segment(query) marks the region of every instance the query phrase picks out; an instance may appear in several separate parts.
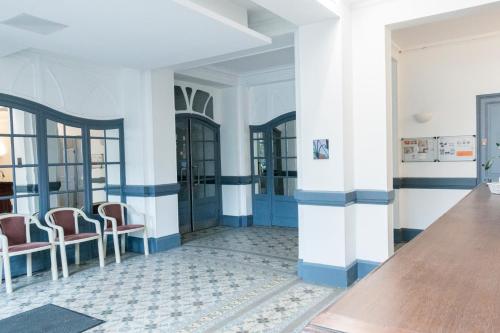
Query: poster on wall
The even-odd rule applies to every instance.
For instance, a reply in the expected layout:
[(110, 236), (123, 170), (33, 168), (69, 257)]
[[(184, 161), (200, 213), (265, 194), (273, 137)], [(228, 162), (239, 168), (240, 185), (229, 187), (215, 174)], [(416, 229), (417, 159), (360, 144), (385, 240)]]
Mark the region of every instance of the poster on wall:
[(430, 137), (423, 137), (421, 138), (404, 138), (401, 140), (402, 146), (402, 162), (435, 162), (437, 159), (437, 142), (436, 138)]
[(438, 137), (438, 161), (441, 162), (470, 161), (476, 161), (476, 136), (472, 135), (467, 135), (465, 136), (456, 136)]

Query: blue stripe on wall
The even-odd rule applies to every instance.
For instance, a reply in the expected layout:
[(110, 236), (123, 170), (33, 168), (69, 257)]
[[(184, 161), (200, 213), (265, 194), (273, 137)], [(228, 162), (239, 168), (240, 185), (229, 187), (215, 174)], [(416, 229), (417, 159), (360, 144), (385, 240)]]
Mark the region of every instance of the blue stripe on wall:
[(326, 206), (345, 207), (354, 203), (363, 204), (388, 205), (394, 201), (394, 191), (361, 190), (346, 192), (311, 191), (296, 190), (294, 196), (299, 204), (308, 205), (317, 205)]
[[(158, 238), (148, 238), (148, 245), (150, 253), (155, 253), (169, 250), (181, 246), (181, 237), (179, 233)], [(128, 236), (127, 239), (127, 250), (131, 252), (140, 253), (144, 254), (144, 245), (143, 238)]]
[(121, 192), (119, 187), (110, 186), (108, 190), (110, 195), (119, 195), (123, 193), (125, 196), (132, 197), (156, 197), (167, 196), (171, 195), (178, 194), (180, 190), (180, 183), (173, 183), (171, 184), (147, 185), (125, 185), (123, 188), (123, 192)]
[(237, 216), (223, 215), (222, 218), (222, 225), (226, 226), (235, 227), (248, 227), (253, 225), (253, 217), (252, 215), (246, 216)]
[(412, 240), (420, 234), (424, 230), (418, 229), (401, 228), (399, 229), (394, 229), (394, 243), (399, 243), (408, 242)]
[(394, 189), (400, 189), (404, 188), (415, 189), (473, 189), (479, 184), (477, 178), (431, 178), (414, 177), (410, 178), (393, 178), (393, 185)]
[(361, 260), (357, 260), (347, 267), (341, 267), (317, 264), (304, 262), (303, 260), (299, 260), (298, 265), (298, 275), (303, 281), (311, 283), (336, 287), (348, 287), (357, 280), (362, 278), (380, 265), (379, 263)]
[(250, 176), (222, 176), (221, 179), (221, 184), (224, 185), (248, 185), (252, 183), (252, 177)]

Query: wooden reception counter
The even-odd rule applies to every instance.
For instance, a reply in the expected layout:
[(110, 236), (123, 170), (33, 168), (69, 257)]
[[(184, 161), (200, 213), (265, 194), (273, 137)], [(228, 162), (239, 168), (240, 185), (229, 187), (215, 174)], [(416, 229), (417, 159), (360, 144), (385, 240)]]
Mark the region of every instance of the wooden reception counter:
[(481, 185), (472, 192), (425, 231), (398, 251), (395, 255), (347, 292), (344, 296), (314, 319), (304, 332), (327, 332), (370, 333), (423, 332), (427, 333), (442, 332), (500, 332), (500, 195), (491, 195), (486, 185)]

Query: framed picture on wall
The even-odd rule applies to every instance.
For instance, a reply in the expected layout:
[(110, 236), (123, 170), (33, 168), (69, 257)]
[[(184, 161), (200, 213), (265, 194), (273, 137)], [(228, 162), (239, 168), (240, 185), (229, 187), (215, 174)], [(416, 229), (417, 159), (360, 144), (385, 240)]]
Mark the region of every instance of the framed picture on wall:
[(327, 139), (316, 139), (318, 140), (313, 140), (313, 158), (316, 160), (321, 159), (319, 160), (329, 159), (329, 140)]

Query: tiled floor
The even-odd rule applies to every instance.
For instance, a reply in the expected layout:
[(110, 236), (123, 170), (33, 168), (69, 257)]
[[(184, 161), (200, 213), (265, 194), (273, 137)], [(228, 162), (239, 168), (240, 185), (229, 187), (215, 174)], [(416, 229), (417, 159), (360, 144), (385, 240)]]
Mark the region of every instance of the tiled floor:
[(297, 247), (297, 231), (292, 229), (270, 228), (246, 228), (236, 229), (219, 227), (186, 236), (182, 248), (148, 256), (127, 256), (120, 265), (115, 265), (109, 257), (106, 267), (101, 270), (93, 263), (83, 266), (66, 280), (48, 281), (48, 274), (41, 274), (30, 279), (22, 278), (16, 280), (14, 294), (7, 296), (4, 290), (0, 291), (0, 319), (49, 303), (65, 307), (104, 320), (104, 324), (91, 331), (96, 332), (298, 332), (314, 314), (335, 300), (343, 290), (305, 284), (296, 277)]

